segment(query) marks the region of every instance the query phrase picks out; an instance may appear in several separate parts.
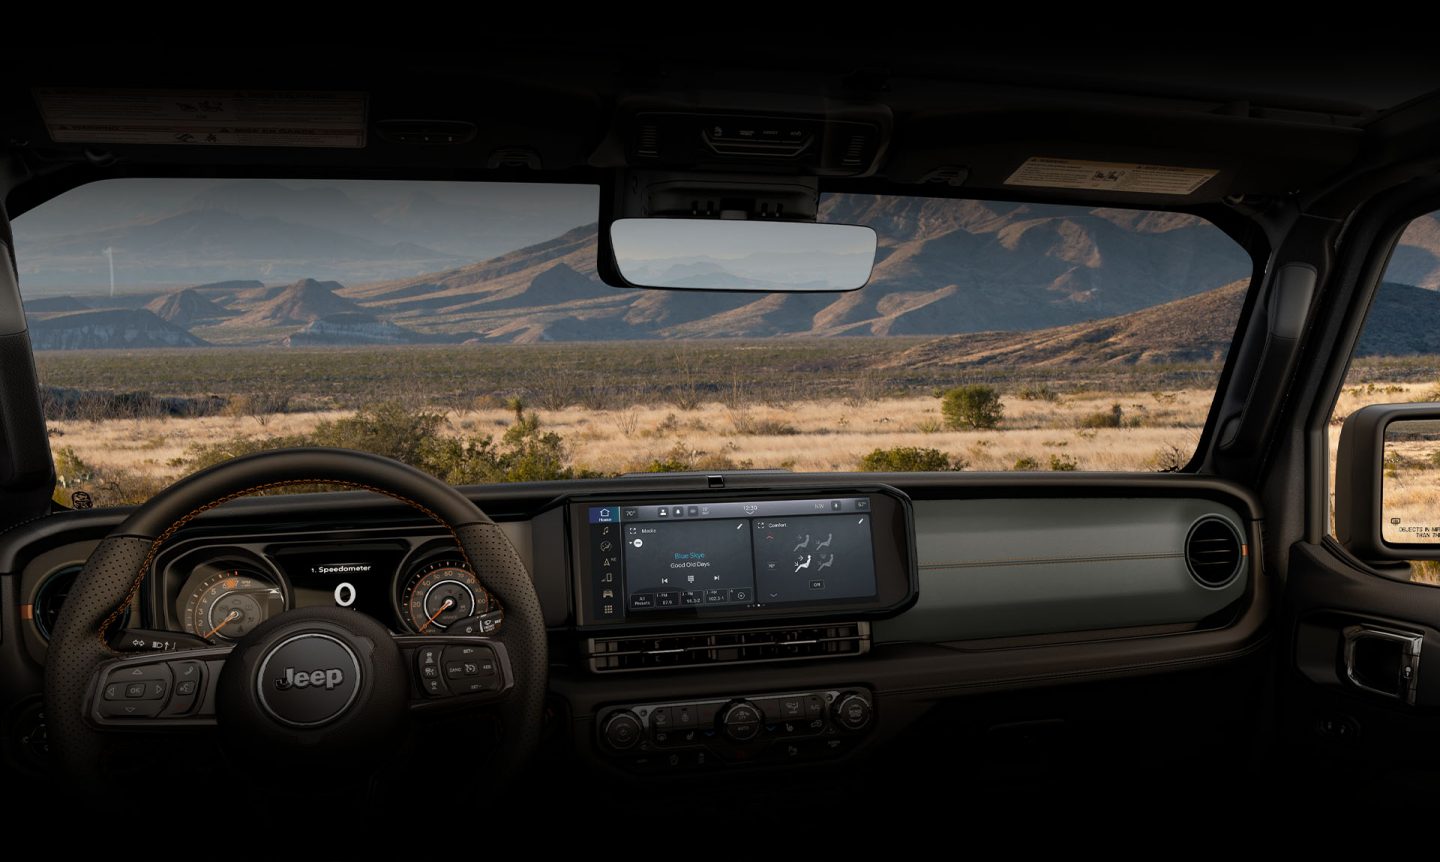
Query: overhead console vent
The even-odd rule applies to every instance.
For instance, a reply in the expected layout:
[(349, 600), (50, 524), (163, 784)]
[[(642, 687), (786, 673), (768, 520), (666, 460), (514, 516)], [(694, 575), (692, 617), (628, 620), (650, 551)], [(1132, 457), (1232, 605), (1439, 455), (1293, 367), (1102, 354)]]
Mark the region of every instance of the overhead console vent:
[(590, 639), (587, 643), (589, 669), (596, 672), (609, 672), (666, 669), (690, 666), (706, 666), (855, 656), (868, 652), (871, 640), (869, 623), (852, 622), (809, 626), (659, 634)]
[(1185, 559), (1190, 572), (1194, 578), (1204, 586), (1218, 588), (1229, 584), (1239, 573), (1246, 549), (1241, 537), (1229, 521), (1215, 516), (1209, 516), (1199, 520), (1192, 526), (1185, 543)]
[(735, 169), (738, 165), (753, 169), (778, 170), (806, 175), (854, 176), (872, 173), (885, 139), (881, 122), (818, 116), (771, 116), (669, 112), (643, 112), (635, 115), (627, 132), (629, 164), (634, 167), (680, 170)]

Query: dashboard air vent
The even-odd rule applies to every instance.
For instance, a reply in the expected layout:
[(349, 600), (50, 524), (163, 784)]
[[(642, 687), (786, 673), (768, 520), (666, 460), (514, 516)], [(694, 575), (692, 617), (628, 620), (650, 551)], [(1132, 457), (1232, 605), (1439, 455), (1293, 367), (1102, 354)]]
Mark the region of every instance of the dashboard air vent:
[(634, 671), (682, 667), (840, 657), (864, 654), (870, 647), (870, 626), (865, 621), (772, 629), (746, 629), (589, 639), (587, 644), (589, 669), (598, 672)]
[(1190, 574), (1204, 586), (1217, 588), (1229, 584), (1239, 572), (1246, 550), (1241, 538), (1229, 521), (1218, 517), (1211, 516), (1200, 519), (1192, 526), (1185, 543), (1185, 557)]

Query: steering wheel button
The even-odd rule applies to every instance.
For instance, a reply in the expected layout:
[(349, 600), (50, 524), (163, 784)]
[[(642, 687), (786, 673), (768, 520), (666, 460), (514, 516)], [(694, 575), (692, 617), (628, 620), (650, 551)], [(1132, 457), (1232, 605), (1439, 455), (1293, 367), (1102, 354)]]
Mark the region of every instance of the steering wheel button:
[(439, 677), (439, 670), (438, 666), (425, 666), (421, 668), (421, 676), (425, 679), (435, 679)]
[(443, 680), (437, 677), (432, 679), (424, 679), (422, 682), (422, 687), (427, 695), (434, 697), (442, 697), (448, 695), (448, 691), (445, 686)]
[(137, 700), (133, 701), (101, 702), (99, 710), (101, 715), (106, 718), (129, 719), (137, 719), (152, 718), (158, 715), (163, 704), (159, 701)]
[(168, 689), (168, 683), (161, 680), (156, 680), (145, 683), (145, 689), (144, 698), (148, 700), (164, 699)]
[(104, 691), (104, 700), (117, 700), (122, 699), (124, 695), (123, 691), (124, 687), (121, 683), (115, 683), (113, 682), (106, 685)]
[(145, 697), (147, 689), (147, 685), (142, 682), (135, 682), (127, 685), (125, 689), (125, 698), (141, 698)]
[(197, 688), (197, 683), (193, 680), (184, 680), (176, 684), (176, 695), (180, 697), (189, 697), (195, 695)]
[(461, 662), (449, 662), (447, 661), (445, 665), (445, 674), (447, 678), (456, 679), (466, 676), (465, 667), (465, 663)]

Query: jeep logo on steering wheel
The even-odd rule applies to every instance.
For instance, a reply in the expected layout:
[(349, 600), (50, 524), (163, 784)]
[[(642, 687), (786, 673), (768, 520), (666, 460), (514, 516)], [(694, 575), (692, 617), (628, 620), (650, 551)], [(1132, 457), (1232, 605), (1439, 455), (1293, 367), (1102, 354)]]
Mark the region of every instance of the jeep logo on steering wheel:
[(293, 667), (286, 667), (281, 676), (274, 678), (274, 688), (283, 691), (293, 688), (300, 689), (311, 687), (323, 687), (327, 690), (333, 689), (344, 682), (345, 676), (341, 668), (329, 668), (310, 671), (298, 671)]

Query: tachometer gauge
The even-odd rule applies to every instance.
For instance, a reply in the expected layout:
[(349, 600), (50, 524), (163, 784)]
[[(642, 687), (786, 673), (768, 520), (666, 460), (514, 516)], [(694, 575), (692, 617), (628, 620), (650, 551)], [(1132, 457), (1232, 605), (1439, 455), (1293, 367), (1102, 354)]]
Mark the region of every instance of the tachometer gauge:
[(450, 559), (443, 559), (428, 563), (412, 571), (406, 580), (400, 599), (400, 608), (406, 622), (413, 631), (422, 634), (439, 634), (455, 623), (468, 618), (486, 614), (498, 608), (476, 577), (461, 561)]
[(237, 641), (267, 619), (284, 611), (287, 604), (282, 589), (270, 576), (253, 567), (224, 564), (209, 564), (197, 568), (181, 592), (181, 617), (184, 631), (213, 642)]

